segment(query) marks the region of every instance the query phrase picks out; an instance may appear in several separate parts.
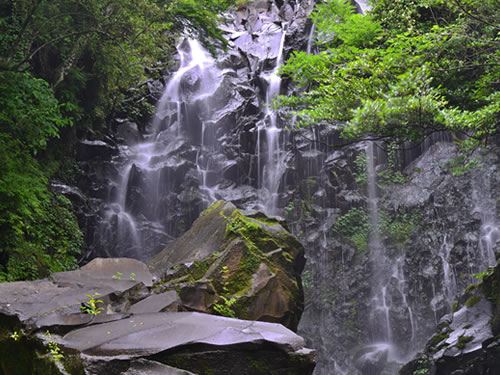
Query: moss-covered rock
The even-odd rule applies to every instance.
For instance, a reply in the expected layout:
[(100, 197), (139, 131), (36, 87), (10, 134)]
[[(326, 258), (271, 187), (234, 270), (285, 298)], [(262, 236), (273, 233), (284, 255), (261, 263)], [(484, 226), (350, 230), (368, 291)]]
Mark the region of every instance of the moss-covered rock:
[[(284, 224), (277, 219), (268, 217), (260, 213), (244, 213), (230, 203), (218, 201), (202, 213), (191, 229), (148, 262), (151, 271), (155, 276), (158, 290), (177, 289), (182, 300), (183, 290), (187, 282), (211, 281), (216, 293), (216, 301), (210, 300), (210, 306), (200, 300), (198, 305), (191, 300), (184, 306), (189, 310), (212, 312), (244, 319), (277, 322), (295, 330), (303, 310), (303, 296), (300, 277), (304, 264), (304, 249), (298, 240), (288, 232)], [(201, 307), (193, 309), (194, 304)]]

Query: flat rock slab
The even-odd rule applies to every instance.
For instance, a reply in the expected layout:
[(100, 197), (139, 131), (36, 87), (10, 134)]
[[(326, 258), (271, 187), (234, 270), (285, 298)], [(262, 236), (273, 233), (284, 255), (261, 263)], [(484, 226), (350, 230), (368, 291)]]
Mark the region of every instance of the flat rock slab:
[(128, 312), (136, 314), (143, 313), (153, 313), (167, 311), (177, 311), (180, 304), (181, 303), (176, 291), (172, 290), (164, 293), (152, 295), (131, 306)]
[(135, 259), (127, 258), (96, 258), (86, 265), (77, 270), (73, 271), (55, 273), (49, 278), (59, 285), (69, 284), (72, 285), (78, 283), (86, 285), (105, 285), (110, 283), (115, 288), (120, 285), (116, 282), (121, 282), (125, 288), (132, 282), (142, 282), (146, 287), (151, 287), (153, 278), (146, 265), (142, 262)]
[(172, 313), (137, 314), (125, 319), (82, 328), (73, 331), (64, 336), (62, 343), (65, 347), (75, 349), (85, 354), (95, 356), (114, 356), (126, 354), (130, 358), (151, 355), (177, 347), (185, 345), (202, 344), (217, 346), (230, 346), (255, 343), (254, 344), (270, 343), (286, 352), (295, 352), (304, 347), (304, 340), (293, 332), (279, 324), (240, 320), (199, 313)]
[[(0, 283), (0, 313), (7, 315), (15, 315), (22, 323), (31, 320), (35, 326), (40, 326), (37, 322), (43, 320), (42, 325), (67, 325), (72, 322), (83, 323), (89, 317), (68, 317), (68, 315), (80, 313), (80, 304), (89, 300), (88, 295), (100, 294), (94, 298), (106, 300), (106, 296), (121, 294), (133, 290), (135, 294), (139, 290), (152, 285), (152, 276), (145, 264), (137, 260), (125, 258), (109, 259), (98, 258), (78, 270), (52, 274), (49, 279), (25, 282)], [(116, 276), (119, 271), (123, 276)], [(129, 279), (132, 273), (133, 280)], [(112, 276), (121, 277), (119, 279)]]

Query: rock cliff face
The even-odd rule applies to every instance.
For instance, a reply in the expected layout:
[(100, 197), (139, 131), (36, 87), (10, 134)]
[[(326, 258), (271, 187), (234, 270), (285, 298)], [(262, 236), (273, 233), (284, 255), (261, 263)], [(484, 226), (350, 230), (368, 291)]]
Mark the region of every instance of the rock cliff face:
[[(53, 374), (87, 375), (176, 374), (220, 374), (265, 375), (269, 374), (298, 375), (311, 374), (315, 365), (315, 352), (304, 347), (304, 340), (278, 322), (295, 328), (302, 312), (303, 298), (299, 275), (304, 263), (303, 250), (299, 242), (276, 221), (256, 212), (253, 217), (243, 216), (231, 203), (217, 202), (194, 225), (185, 235), (150, 261), (148, 266), (138, 260), (125, 258), (97, 258), (78, 270), (53, 274), (46, 280), (0, 284), (0, 375)], [(215, 312), (232, 318), (200, 313)]]
[(106, 141), (81, 141), (79, 156), (86, 175), (81, 184), (83, 190), (90, 198), (91, 214), (95, 219), (95, 223), (87, 223), (88, 258), (99, 256), (129, 256), (146, 260), (188, 229), (203, 210), (217, 199), (229, 200), (239, 207), (265, 209), (269, 213), (276, 209), (284, 163), (291, 151), (286, 141), (287, 135), (280, 129), (285, 125), (279, 114), (269, 109), (273, 95), (286, 91), (287, 82), (282, 82), (277, 73), (277, 68), (292, 51), (307, 48), (310, 25), (307, 21), (307, 15), (313, 5), (311, 0), (291, 0), (280, 2), (267, 1), (251, 2), (232, 14), (227, 14), (227, 21), (223, 28), (229, 41), (230, 50), (214, 59), (195, 40), (185, 40), (179, 44), (179, 69), (163, 79), (143, 87), (148, 93), (141, 99), (156, 103), (157, 109), (155, 116), (150, 123), (138, 125), (120, 118), (114, 138)]
[[(483, 166), (460, 176), (453, 176), (445, 165), (456, 157), (454, 144), (442, 141), (430, 146), (422, 146), (421, 155), (406, 155), (407, 164), (401, 176), (394, 167), (406, 160), (403, 153), (368, 152), (367, 145), (359, 145), (337, 151), (326, 160), (323, 174), (308, 186), (310, 194), (308, 203), (291, 217), (297, 220), (291, 227), (297, 232), (303, 231), (308, 260), (303, 276), (307, 306), (298, 331), (304, 336), (314, 338), (311, 344), (320, 351), (317, 373), (342, 373), (345, 369), (351, 373), (392, 374), (428, 340), (442, 316), (450, 312), (454, 301), (471, 281), (470, 276), (496, 264), (495, 253), (498, 236), (498, 213), (496, 195), (499, 185), (498, 173), (499, 161), (494, 147), (477, 156)], [(374, 160), (378, 243), (374, 239), (370, 191), (373, 180), (367, 160)], [(307, 220), (303, 221), (304, 210), (311, 212)]]
[[(157, 104), (157, 112), (150, 124), (134, 124), (122, 119), (117, 133), (105, 141), (83, 141), (79, 155), (86, 175), (80, 189), (91, 199), (82, 204), (81, 193), (68, 193), (82, 208), (81, 222), (86, 225), (90, 257), (129, 256), (144, 260), (158, 252), (189, 228), (202, 210), (218, 199), (230, 201), (239, 209), (256, 209), (285, 217), (292, 231), (305, 244), (307, 263), (303, 276), (306, 305), (298, 330), (318, 352), (319, 362), (314, 374), (393, 374), (419, 350), (423, 348), (442, 316), (450, 312), (454, 301), (470, 282), (470, 276), (496, 264), (496, 243), (500, 236), (498, 221), (499, 161), (495, 144), (476, 154), (482, 166), (459, 176), (453, 176), (448, 167), (457, 155), (451, 136), (439, 135), (419, 145), (408, 145), (406, 151), (395, 149), (390, 145), (361, 143), (343, 147), (336, 124), (326, 124), (313, 128), (290, 131), (283, 129), (294, 122), (268, 106), (274, 94), (291, 92), (294, 88), (276, 75), (276, 66), (295, 49), (310, 50), (311, 26), (306, 17), (312, 1), (254, 1), (229, 16), (225, 28), (231, 49), (214, 60), (194, 41), (185, 41), (179, 45), (179, 69), (160, 82), (148, 82), (146, 99)], [(278, 275), (267, 262), (261, 263), (252, 275), (266, 281), (271, 274)], [(211, 285), (198, 283), (194, 291), (206, 293), (208, 299), (201, 309), (214, 303)], [(182, 278), (189, 267), (181, 265), (172, 280)], [(296, 318), (273, 317), (294, 327)], [(179, 264), (190, 260), (178, 258)]]

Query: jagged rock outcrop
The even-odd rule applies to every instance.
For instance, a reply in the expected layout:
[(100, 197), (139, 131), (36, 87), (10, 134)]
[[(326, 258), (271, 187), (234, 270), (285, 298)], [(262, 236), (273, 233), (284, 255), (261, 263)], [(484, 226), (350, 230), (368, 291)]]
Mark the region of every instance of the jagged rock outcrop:
[(463, 375), (468, 374), (487, 375), (500, 373), (500, 266), (487, 270), (480, 284), (472, 284), (467, 288), (466, 292), (453, 306), (453, 312), (442, 317), (434, 335), (427, 344), (424, 352), (419, 354), (401, 369), (400, 374), (405, 375), (421, 374), (425, 375), (446, 374)]
[[(203, 209), (216, 199), (230, 200), (242, 208), (263, 208), (260, 193), (268, 141), (263, 130), (269, 120), (266, 94), (270, 85), (269, 78), (276, 66), (278, 55), (288, 56), (292, 51), (306, 48), (311, 24), (306, 17), (313, 4), (312, 0), (289, 0), (279, 2), (271, 1), (249, 2), (233, 13), (226, 15), (226, 22), (221, 26), (229, 42), (228, 53), (220, 53), (209, 68), (214, 76), (208, 85), (212, 92), (208, 95), (203, 91), (204, 67), (194, 65), (180, 80), (179, 103), (173, 101), (162, 107), (158, 104), (156, 113), (152, 121), (136, 119), (133, 112), (128, 120), (123, 112), (109, 127), (115, 131), (110, 138), (94, 140), (95, 135), (89, 134), (89, 140), (81, 141), (79, 163), (84, 173), (77, 184), (88, 198), (87, 213), (94, 218), (93, 222), (80, 215), (80, 222), (85, 223), (86, 241), (88, 248), (85, 258), (126, 256), (146, 260), (188, 229)], [(134, 101), (153, 103), (162, 97), (161, 93), (176, 74), (169, 71), (162, 79), (146, 81), (135, 95), (144, 92), (144, 97), (134, 97)], [(191, 52), (190, 42), (185, 41), (179, 45), (179, 53), (185, 61)], [(154, 155), (145, 151), (144, 145), (155, 141)], [(283, 81), (281, 92), (286, 91), (287, 82)], [(284, 36), (284, 46), (280, 52), (280, 42)], [(95, 159), (100, 151), (102, 157)], [(156, 193), (157, 199), (150, 202)], [(161, 123), (156, 129), (154, 123)], [(177, 128), (182, 121), (182, 129)]]
[[(229, 203), (218, 202), (179, 240), (152, 260), (148, 266), (138, 260), (125, 258), (97, 258), (76, 271), (56, 273), (44, 280), (0, 284), (0, 375), (53, 374), (117, 374), (228, 374), (311, 374), (314, 368), (314, 351), (304, 348), (304, 340), (280, 324), (236, 319), (186, 311), (215, 311), (211, 307), (220, 306), (222, 310), (249, 319), (254, 318), (296, 326), (302, 310), (302, 293), (298, 276), (303, 266), (303, 249), (298, 241), (284, 229), (278, 221), (256, 213), (253, 218), (244, 216)], [(232, 298), (238, 299), (236, 304), (226, 304)]]
[(206, 210), (187, 232), (150, 260), (148, 264), (161, 291), (174, 289), (178, 291), (184, 307), (192, 311), (211, 312), (223, 309), (228, 314), (245, 319), (280, 323), (292, 329), (296, 329), (303, 309), (303, 296), (300, 275), (305, 263), (303, 247), (298, 240), (285, 229), (284, 223), (257, 212), (246, 215), (229, 202), (217, 201)]

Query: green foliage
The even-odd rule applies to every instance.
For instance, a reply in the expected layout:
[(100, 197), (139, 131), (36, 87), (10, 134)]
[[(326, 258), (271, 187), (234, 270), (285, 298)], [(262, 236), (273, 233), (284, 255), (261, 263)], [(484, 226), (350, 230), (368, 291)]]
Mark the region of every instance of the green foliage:
[(390, 238), (399, 248), (403, 248), (404, 246), (410, 239), (411, 234), (414, 228), (420, 223), (421, 217), (420, 212), (400, 213), (389, 215), (385, 212), (380, 212), (379, 214), (380, 218), (379, 231)]
[(123, 276), (123, 273), (122, 273), (118, 271), (113, 275), (112, 274), (112, 279), (121, 280), (121, 276)]
[(471, 275), (471, 278), (475, 279), (481, 282), (484, 278), (493, 275), (495, 268), (493, 267), (489, 267), (489, 268), (482, 272), (476, 273)]
[(366, 153), (361, 153), (356, 156), (356, 159), (354, 160), (355, 172), (355, 179), (356, 183), (364, 185), (368, 184), (367, 183), (367, 158)]
[(51, 335), (49, 331), (47, 331), (44, 335), (48, 340), (48, 352), (53, 360), (53, 361), (57, 363), (61, 363), (64, 358), (64, 355), (62, 351), (57, 342), (53, 340)]
[(35, 154), (46, 147), (49, 138), (58, 136), (60, 128), (71, 124), (71, 120), (62, 116), (62, 108), (45, 80), (34, 78), (30, 73), (0, 72), (0, 121), (2, 134), (21, 143), (26, 150)]
[(348, 240), (355, 245), (358, 251), (362, 252), (367, 250), (370, 227), (370, 223), (368, 215), (365, 210), (358, 208), (353, 208), (337, 219), (332, 230), (343, 238)]
[(400, 171), (400, 167), (398, 163), (398, 159), (397, 155), (398, 149), (398, 145), (394, 142), (389, 144), (387, 152), (387, 165), (385, 169), (377, 173), (377, 179), (382, 185), (399, 184), (405, 184), (408, 180), (407, 176)]
[(89, 299), (89, 300), (83, 303), (80, 307), (82, 313), (90, 314), (93, 315), (97, 315), (101, 313), (104, 309), (102, 307), (98, 307), (97, 304), (103, 304), (103, 301), (99, 299), (94, 298), (102, 294), (97, 292), (93, 294), (86, 294), (86, 295)]
[(80, 252), (83, 242), (83, 236), (71, 211), (71, 204), (65, 197), (53, 194), (49, 192), (46, 185), (47, 179), (40, 170), (38, 162), (20, 146), (19, 142), (7, 139), (0, 133), (0, 202), (0, 280), (11, 281), (44, 277), (53, 272), (69, 270), (76, 267), (76, 257)]
[[(355, 8), (349, 1), (339, 0), (327, 0), (315, 6), (315, 12), (312, 13), (311, 17), (317, 29), (317, 43), (323, 45), (330, 47), (345, 44), (359, 48), (363, 48), (373, 45), (380, 36), (382, 30), (379, 24), (369, 16), (363, 16), (359, 14), (354, 14)], [(336, 23), (331, 21), (336, 19)]]
[[(319, 54), (312, 56), (302, 52), (293, 54), (281, 72), (308, 90), (293, 96), (279, 98), (275, 104), (298, 116), (297, 125), (309, 125), (323, 122), (334, 123), (343, 122), (343, 138), (355, 139), (389, 138), (400, 144), (405, 141), (420, 141), (434, 132), (446, 130), (461, 134), (463, 154), (468, 155), (497, 131), (500, 111), (500, 99), (498, 84), (500, 75), (498, 34), (500, 21), (497, 2), (493, 1), (399, 0), (375, 0), (373, 9), (368, 16), (353, 14), (350, 2), (345, 0), (330, 0), (317, 5), (312, 17), (317, 27)], [(465, 169), (473, 166), (464, 159)]]
[[(213, 51), (213, 46), (226, 44), (218, 28), (219, 16), (232, 2), (228, 0), (112, 0), (104, 2), (95, 0), (74, 1), (70, 0), (24, 0), (0, 2), (0, 154), (0, 282), (44, 277), (52, 272), (73, 269), (82, 245), (82, 236), (68, 201), (51, 193), (47, 187), (48, 179), (55, 177), (71, 182), (75, 181), (72, 143), (77, 130), (82, 133), (92, 126), (98, 136), (113, 112), (130, 109), (131, 119), (144, 121), (152, 115), (153, 104), (145, 101), (132, 104), (123, 102), (130, 88), (146, 78), (145, 67), (160, 67), (158, 61), (169, 63), (177, 38), (182, 34), (197, 37)], [(54, 141), (64, 135), (65, 148)], [(72, 124), (78, 129), (71, 133), (68, 129)]]

